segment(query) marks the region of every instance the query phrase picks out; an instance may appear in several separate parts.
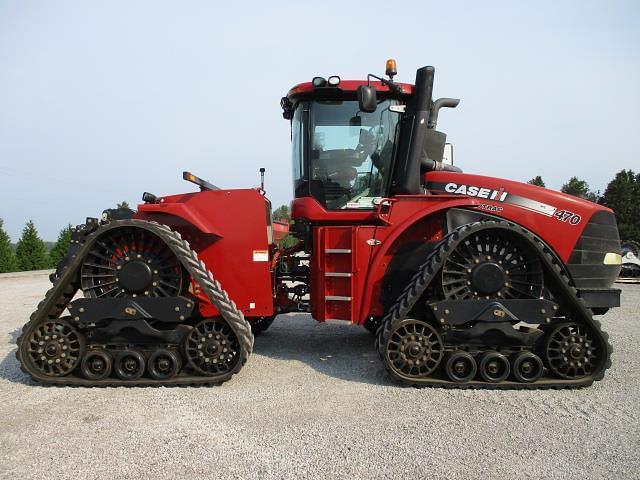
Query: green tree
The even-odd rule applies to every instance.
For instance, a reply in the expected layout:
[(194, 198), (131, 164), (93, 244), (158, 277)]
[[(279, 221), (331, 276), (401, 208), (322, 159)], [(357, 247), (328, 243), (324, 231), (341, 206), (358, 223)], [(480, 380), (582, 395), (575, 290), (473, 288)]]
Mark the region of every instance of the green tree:
[(574, 176), (569, 179), (569, 181), (562, 186), (561, 191), (568, 194), (581, 198), (594, 202), (598, 202), (598, 193), (590, 191), (587, 181), (581, 180)]
[(273, 211), (272, 216), (273, 220), (284, 221), (285, 221), (289, 222), (291, 217), (289, 207), (286, 205), (282, 205), (275, 210)]
[(0, 218), (0, 273), (12, 272), (18, 270), (17, 262), (11, 243), (10, 238), (3, 228), (3, 220)]
[(540, 175), (537, 176), (529, 180), (527, 183), (533, 185), (541, 187), (546, 188), (546, 184), (545, 183)]
[(62, 229), (59, 234), (58, 238), (55, 244), (49, 253), (50, 268), (51, 267), (55, 269), (66, 254), (70, 246), (71, 240), (72, 229), (72, 225), (70, 224)]
[(636, 174), (631, 170), (622, 170), (616, 174), (615, 178), (607, 185), (602, 199), (602, 203), (613, 210), (616, 214), (621, 239), (640, 241), (640, 173)]
[(119, 203), (117, 203), (116, 208), (120, 209), (121, 208), (126, 209), (130, 209), (130, 207), (127, 201), (123, 201)]
[(280, 242), (280, 247), (283, 248), (289, 248), (293, 246), (299, 242), (298, 238), (297, 238), (291, 234), (287, 234)]
[(44, 269), (49, 266), (49, 262), (47, 250), (44, 242), (40, 239), (36, 228), (33, 221), (29, 220), (26, 224), (23, 230), (22, 235), (16, 246), (16, 254), (18, 266), (20, 270), (24, 271)]

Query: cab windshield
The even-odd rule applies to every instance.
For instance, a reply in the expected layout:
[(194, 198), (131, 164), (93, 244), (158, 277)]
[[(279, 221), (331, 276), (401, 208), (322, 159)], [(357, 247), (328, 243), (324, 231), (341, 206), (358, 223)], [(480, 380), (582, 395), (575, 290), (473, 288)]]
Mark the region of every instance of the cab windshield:
[(399, 114), (390, 110), (391, 106), (399, 103), (394, 100), (382, 100), (374, 113), (366, 113), (359, 111), (357, 100), (343, 101), (322, 101), (302, 102), (297, 106), (293, 119), (292, 127), (294, 183), (297, 197), (311, 195), (328, 209), (343, 209), (374, 208), (374, 200), (387, 194)]

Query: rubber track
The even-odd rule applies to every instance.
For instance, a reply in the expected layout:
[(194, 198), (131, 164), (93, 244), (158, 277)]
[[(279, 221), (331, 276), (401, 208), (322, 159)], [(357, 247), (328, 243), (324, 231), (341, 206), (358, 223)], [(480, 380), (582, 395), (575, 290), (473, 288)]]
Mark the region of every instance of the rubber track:
[[(612, 350), (607, 333), (602, 330), (600, 322), (593, 318), (592, 314), (573, 286), (562, 264), (541, 239), (527, 230), (511, 222), (490, 220), (466, 224), (449, 233), (438, 243), (425, 262), (415, 274), (395, 303), (384, 317), (377, 332), (376, 347), (385, 366), (390, 374), (395, 380), (415, 386), (436, 386), (450, 388), (524, 389), (567, 388), (578, 388), (588, 386), (604, 377), (605, 372), (611, 365), (611, 356)], [(554, 280), (554, 297), (564, 310), (570, 313), (572, 321), (585, 324), (591, 328), (599, 341), (604, 357), (592, 375), (578, 380), (553, 379), (546, 377), (532, 383), (521, 383), (513, 381), (506, 381), (494, 384), (486, 382), (476, 381), (465, 383), (458, 383), (434, 378), (421, 380), (401, 377), (388, 366), (383, 349), (389, 339), (395, 325), (407, 316), (443, 266), (448, 255), (466, 238), (470, 235), (483, 230), (504, 230), (517, 234), (529, 243), (537, 252), (545, 267), (545, 273)]]
[[(86, 241), (73, 257), (71, 262), (63, 271), (31, 316), (29, 322), (25, 324), (17, 341), (18, 348), (15, 354), (23, 372), (39, 382), (51, 385), (68, 386), (137, 386), (208, 385), (219, 384), (229, 379), (243, 367), (252, 351), (254, 338), (249, 323), (204, 263), (191, 248), (188, 242), (181, 237), (179, 233), (162, 224), (141, 220), (130, 219), (113, 221), (100, 227), (86, 237)], [(59, 318), (61, 314), (80, 287), (79, 274), (82, 261), (100, 236), (109, 231), (125, 227), (130, 227), (144, 229), (158, 236), (173, 252), (232, 329), (238, 338), (240, 347), (240, 357), (233, 370), (217, 376), (179, 376), (163, 381), (142, 378), (134, 381), (125, 381), (114, 378), (97, 381), (92, 381), (75, 376), (50, 377), (30, 368), (28, 357), (22, 358), (23, 341), (27, 340), (35, 327), (46, 320)]]

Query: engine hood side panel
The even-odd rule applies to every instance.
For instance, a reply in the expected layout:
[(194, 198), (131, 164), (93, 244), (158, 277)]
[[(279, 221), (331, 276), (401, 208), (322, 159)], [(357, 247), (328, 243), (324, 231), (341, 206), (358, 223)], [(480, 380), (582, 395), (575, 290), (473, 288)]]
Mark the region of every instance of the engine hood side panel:
[(443, 172), (431, 172), (426, 175), (426, 186), (432, 194), (464, 195), (474, 197), (483, 202), (474, 208), (483, 212), (512, 221), (528, 229), (543, 239), (556, 253), (564, 263), (568, 262), (576, 245), (592, 216), (598, 212), (613, 213), (609, 209), (597, 204), (569, 195), (520, 182), (484, 176), (463, 173)]

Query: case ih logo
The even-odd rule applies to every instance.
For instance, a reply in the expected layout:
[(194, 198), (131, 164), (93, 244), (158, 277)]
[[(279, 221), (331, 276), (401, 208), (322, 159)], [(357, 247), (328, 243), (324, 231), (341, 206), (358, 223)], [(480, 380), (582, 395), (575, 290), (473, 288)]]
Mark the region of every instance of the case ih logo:
[(499, 201), (502, 202), (507, 198), (508, 194), (504, 189), (497, 190), (493, 190), (486, 188), (463, 184), (459, 185), (455, 183), (449, 183), (445, 185), (444, 190), (448, 193), (471, 196), (481, 198)]

